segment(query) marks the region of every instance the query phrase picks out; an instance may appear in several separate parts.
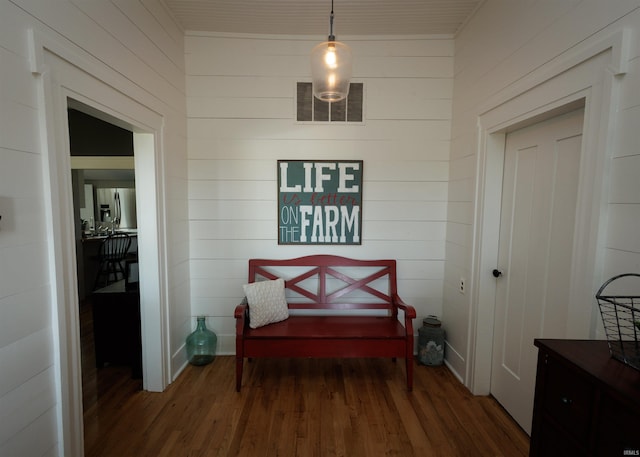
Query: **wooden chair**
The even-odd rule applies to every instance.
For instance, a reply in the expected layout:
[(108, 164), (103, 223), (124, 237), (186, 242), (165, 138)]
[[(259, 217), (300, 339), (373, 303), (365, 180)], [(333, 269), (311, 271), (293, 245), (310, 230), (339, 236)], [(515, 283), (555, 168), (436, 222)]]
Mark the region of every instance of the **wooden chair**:
[(127, 233), (115, 233), (108, 236), (101, 245), (98, 257), (99, 265), (98, 272), (94, 284), (94, 290), (101, 288), (125, 278), (126, 274), (122, 264), (126, 256), (131, 244), (131, 239)]

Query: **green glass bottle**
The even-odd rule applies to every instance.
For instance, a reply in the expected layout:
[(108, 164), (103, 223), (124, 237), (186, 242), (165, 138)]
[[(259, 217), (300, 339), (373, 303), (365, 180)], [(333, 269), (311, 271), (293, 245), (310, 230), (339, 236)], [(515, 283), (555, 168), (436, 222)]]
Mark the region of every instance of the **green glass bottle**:
[(188, 361), (190, 364), (198, 366), (205, 365), (212, 362), (215, 357), (217, 342), (217, 337), (214, 332), (211, 331), (206, 327), (205, 316), (197, 316), (197, 327), (194, 332), (189, 335), (186, 340), (187, 355)]

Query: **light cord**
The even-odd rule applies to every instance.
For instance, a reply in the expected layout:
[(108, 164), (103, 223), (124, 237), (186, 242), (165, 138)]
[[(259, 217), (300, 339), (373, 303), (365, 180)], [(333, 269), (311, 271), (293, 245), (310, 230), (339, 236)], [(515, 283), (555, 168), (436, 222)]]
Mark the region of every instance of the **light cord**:
[(333, 4), (333, 0), (331, 2), (330, 25), (330, 33), (328, 39), (328, 41), (335, 41), (335, 37), (333, 34), (333, 25), (334, 17)]

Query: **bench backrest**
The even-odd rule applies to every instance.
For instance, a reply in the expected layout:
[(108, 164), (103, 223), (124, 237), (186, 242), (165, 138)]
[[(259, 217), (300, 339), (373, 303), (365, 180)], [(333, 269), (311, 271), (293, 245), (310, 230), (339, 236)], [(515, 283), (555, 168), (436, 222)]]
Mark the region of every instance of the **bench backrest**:
[(398, 311), (393, 306), (393, 298), (397, 293), (396, 260), (360, 260), (331, 255), (312, 255), (291, 259), (249, 259), (249, 282), (281, 278), (285, 280), (287, 299), (290, 309), (337, 310), (387, 310), (394, 314)]

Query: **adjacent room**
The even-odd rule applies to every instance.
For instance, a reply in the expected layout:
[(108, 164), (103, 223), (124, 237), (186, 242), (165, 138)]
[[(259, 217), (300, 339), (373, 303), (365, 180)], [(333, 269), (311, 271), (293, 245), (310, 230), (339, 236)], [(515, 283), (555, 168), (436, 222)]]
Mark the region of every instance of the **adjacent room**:
[[(640, 46), (639, 0), (571, 0), (518, 2), (502, 0), (321, 0), (268, 2), (256, 0), (3, 0), (0, 4), (0, 412), (0, 456), (163, 455), (505, 455), (637, 455), (640, 410), (638, 346), (640, 249)], [(203, 358), (193, 360), (193, 333), (204, 327), (216, 337)], [(620, 302), (624, 304), (619, 350), (606, 343)], [(268, 301), (266, 320), (258, 324), (258, 309)], [(124, 242), (116, 258), (106, 244)]]

